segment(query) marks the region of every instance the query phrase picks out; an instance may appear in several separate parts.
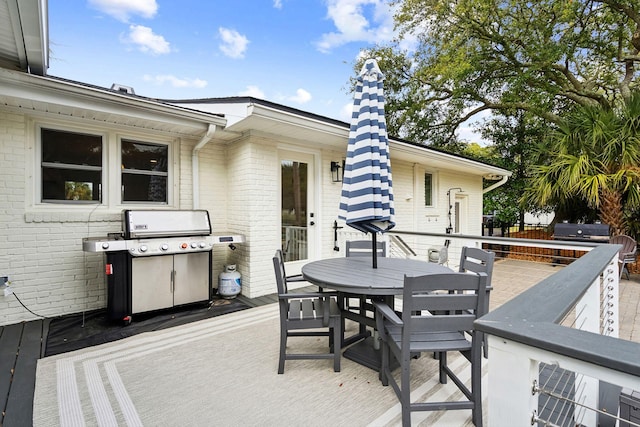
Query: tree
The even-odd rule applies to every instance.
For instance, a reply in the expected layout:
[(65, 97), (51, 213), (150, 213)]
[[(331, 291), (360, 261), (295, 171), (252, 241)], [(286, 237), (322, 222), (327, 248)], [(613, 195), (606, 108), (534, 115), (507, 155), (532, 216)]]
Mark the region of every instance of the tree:
[(512, 175), (506, 184), (498, 190), (487, 193), (484, 198), (484, 205), (486, 209), (496, 209), (504, 211), (505, 220), (509, 217), (512, 221), (510, 225), (517, 221), (520, 225), (520, 231), (524, 230), (526, 212), (538, 210), (544, 210), (531, 203), (524, 203), (521, 199), (530, 178), (530, 168), (532, 164), (534, 151), (542, 139), (546, 129), (541, 119), (523, 111), (516, 111), (509, 115), (496, 115), (482, 126), (482, 134), (484, 138), (494, 142), (491, 146), (492, 158), (491, 163), (511, 171)]
[(637, 212), (640, 206), (640, 92), (636, 92), (618, 108), (610, 109), (600, 106), (578, 106), (559, 127), (553, 131), (542, 149), (551, 160), (549, 164), (541, 164), (534, 167), (532, 180), (524, 198), (541, 206), (552, 204), (565, 207), (568, 203), (575, 203), (576, 196), (590, 207), (598, 210), (599, 217), (602, 222), (610, 225), (613, 235), (629, 233), (629, 226), (625, 212)]
[[(640, 7), (637, 0), (556, 0), (521, 1), (517, 0), (393, 0), (393, 4), (398, 7), (395, 20), (401, 34), (393, 44), (372, 49), (364, 56), (381, 58), (379, 62), (386, 75), (385, 85), (387, 104), (388, 127), (391, 133), (408, 139), (442, 145), (452, 140), (457, 127), (468, 119), (483, 111), (526, 111), (550, 123), (561, 124), (561, 112), (576, 105), (610, 108), (622, 99), (628, 99), (639, 79), (637, 65), (640, 60)], [(400, 47), (413, 38), (419, 40), (415, 51), (404, 50)]]

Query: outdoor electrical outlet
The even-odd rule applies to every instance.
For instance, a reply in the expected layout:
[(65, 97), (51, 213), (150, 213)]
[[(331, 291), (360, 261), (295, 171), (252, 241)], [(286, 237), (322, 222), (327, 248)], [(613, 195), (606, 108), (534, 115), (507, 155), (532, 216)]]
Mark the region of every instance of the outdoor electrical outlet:
[(9, 280), (8, 276), (0, 276), (0, 290), (2, 291), (2, 295), (6, 297), (7, 296), (11, 295), (13, 292), (9, 285)]

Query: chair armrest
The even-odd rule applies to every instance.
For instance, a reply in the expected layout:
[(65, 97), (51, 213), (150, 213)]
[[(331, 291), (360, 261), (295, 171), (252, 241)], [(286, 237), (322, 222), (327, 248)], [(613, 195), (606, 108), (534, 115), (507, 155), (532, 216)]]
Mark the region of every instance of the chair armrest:
[(402, 326), (403, 322), (394, 310), (389, 307), (386, 303), (378, 301), (373, 301), (373, 304), (376, 309), (376, 328), (380, 333), (381, 338), (386, 341), (386, 335), (384, 332), (384, 320), (386, 319), (395, 325)]

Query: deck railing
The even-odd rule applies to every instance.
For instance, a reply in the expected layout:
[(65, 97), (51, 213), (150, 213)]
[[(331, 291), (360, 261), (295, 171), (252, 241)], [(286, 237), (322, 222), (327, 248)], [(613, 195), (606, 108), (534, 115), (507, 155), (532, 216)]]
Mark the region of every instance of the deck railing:
[[(449, 266), (456, 270), (462, 246), (484, 247), (496, 251), (498, 256), (529, 260), (564, 266), (555, 273), (499, 307), (477, 321), (477, 328), (489, 335), (488, 384), (488, 426), (530, 425), (551, 426), (618, 426), (618, 403), (621, 392), (640, 391), (640, 344), (618, 338), (619, 309), (618, 298), (619, 275), (617, 259), (619, 246), (576, 242), (392, 231), (383, 235), (390, 243), (389, 256), (413, 257), (428, 260), (430, 250), (446, 247)], [(360, 239), (368, 237), (353, 233), (343, 239)], [(628, 426), (639, 426), (632, 421)], [(531, 254), (527, 248), (536, 248)]]

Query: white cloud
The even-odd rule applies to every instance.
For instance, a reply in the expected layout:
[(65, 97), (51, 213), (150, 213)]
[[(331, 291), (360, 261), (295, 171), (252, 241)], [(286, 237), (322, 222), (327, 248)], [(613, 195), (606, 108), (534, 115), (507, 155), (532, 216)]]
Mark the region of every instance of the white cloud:
[(391, 40), (394, 34), (393, 11), (385, 0), (329, 0), (327, 14), (328, 18), (333, 21), (337, 31), (323, 34), (316, 44), (319, 51), (326, 53), (336, 47), (352, 42), (365, 42), (376, 43)]
[(282, 9), (282, 0), (274, 0), (273, 7), (277, 9)]
[(353, 102), (349, 102), (351, 103), (344, 104), (340, 111), (340, 120), (347, 122), (350, 122), (352, 117), (353, 109)]
[(310, 101), (312, 98), (311, 94), (305, 90), (301, 88), (296, 91), (296, 95), (295, 96), (291, 96), (287, 98), (290, 101), (300, 104), (304, 104)]
[(130, 16), (140, 16), (144, 18), (152, 18), (156, 13), (158, 9), (158, 6), (155, 0), (89, 0), (89, 5), (100, 11), (105, 13), (123, 22), (128, 22)]
[(219, 32), (222, 42), (219, 46), (220, 50), (227, 56), (231, 58), (238, 59), (244, 58), (244, 54), (247, 48), (249, 41), (245, 36), (240, 34), (236, 30), (220, 27)]
[(202, 88), (206, 87), (208, 83), (206, 80), (198, 79), (183, 79), (176, 77), (172, 75), (158, 75), (154, 76), (148, 75), (143, 76), (144, 81), (151, 82), (160, 85), (167, 83), (173, 87), (180, 88)]
[(256, 98), (265, 99), (266, 99), (265, 93), (258, 87), (257, 86), (249, 85), (245, 90), (238, 93), (239, 96), (248, 96)]
[(139, 25), (130, 25), (128, 35), (123, 41), (137, 45), (138, 49), (145, 53), (147, 52), (156, 55), (169, 53), (171, 51), (170, 44), (164, 38), (164, 37), (153, 33), (151, 28)]

